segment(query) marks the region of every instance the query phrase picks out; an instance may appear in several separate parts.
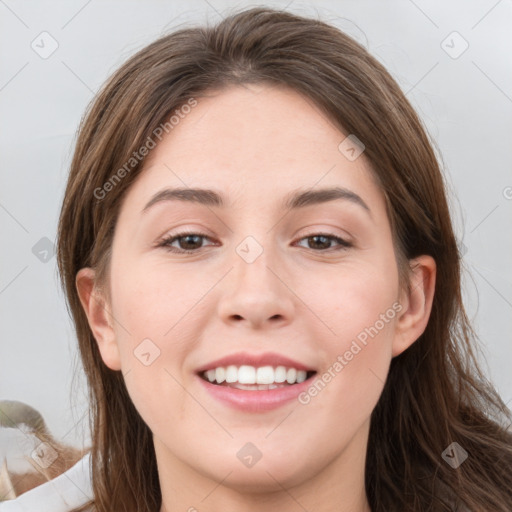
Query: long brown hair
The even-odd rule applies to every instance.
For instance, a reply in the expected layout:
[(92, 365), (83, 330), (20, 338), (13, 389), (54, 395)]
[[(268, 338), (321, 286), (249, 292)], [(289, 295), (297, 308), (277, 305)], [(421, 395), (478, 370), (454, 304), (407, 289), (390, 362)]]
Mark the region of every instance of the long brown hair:
[[(83, 266), (96, 268), (99, 282), (108, 294), (108, 267), (116, 219), (123, 196), (143, 167), (144, 158), (127, 168), (126, 163), (179, 108), (208, 91), (237, 84), (263, 83), (284, 85), (308, 97), (344, 134), (354, 134), (365, 144), (365, 155), (385, 195), (402, 285), (407, 275), (407, 260), (423, 254), (431, 255), (437, 263), (436, 289), (427, 329), (411, 347), (393, 359), (381, 398), (372, 413), (365, 473), (366, 492), (373, 512), (448, 511), (463, 505), (472, 510), (510, 512), (512, 508), (512, 435), (505, 426), (512, 421), (512, 415), (477, 365), (475, 334), (468, 321), (461, 297), (461, 260), (451, 222), (443, 178), (430, 139), (413, 108), (389, 73), (366, 49), (339, 30), (320, 21), (266, 8), (255, 8), (230, 15), (215, 26), (181, 29), (157, 40), (130, 58), (108, 81), (92, 103), (80, 127), (60, 217), (58, 237), (58, 265), (76, 329), (82, 362), (88, 380), (91, 414), (94, 509), (100, 512), (123, 511), (156, 512), (162, 502), (151, 432), (137, 412), (127, 392), (121, 372), (112, 371), (103, 363), (75, 287), (75, 276)], [(468, 453), (468, 458), (456, 469), (444, 461), (442, 454), (455, 441)], [(121, 180), (117, 172), (125, 165)], [(108, 194), (103, 186), (110, 180)]]

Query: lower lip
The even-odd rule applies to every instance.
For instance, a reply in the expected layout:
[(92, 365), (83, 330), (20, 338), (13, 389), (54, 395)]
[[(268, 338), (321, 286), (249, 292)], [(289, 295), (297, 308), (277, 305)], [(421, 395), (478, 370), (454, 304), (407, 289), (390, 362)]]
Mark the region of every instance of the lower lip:
[(197, 375), (202, 386), (216, 399), (236, 409), (247, 412), (262, 412), (272, 410), (282, 406), (295, 399), (310, 386), (316, 374), (300, 383), (274, 389), (249, 391), (213, 384)]

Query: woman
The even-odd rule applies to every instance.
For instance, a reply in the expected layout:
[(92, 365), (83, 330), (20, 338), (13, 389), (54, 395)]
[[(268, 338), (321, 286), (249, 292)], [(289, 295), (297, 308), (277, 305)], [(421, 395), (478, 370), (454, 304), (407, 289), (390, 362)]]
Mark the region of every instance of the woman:
[(90, 390), (94, 502), (75, 510), (119, 511), (232, 510), (444, 511), (453, 510), (511, 511), (512, 497), (510, 412), (477, 366), (471, 329), (460, 296), (460, 262), (439, 166), (420, 120), (391, 76), (365, 49), (331, 25), (283, 12), (259, 8), (233, 15), (213, 27), (181, 30), (159, 39), (131, 58), (113, 75), (93, 103), (81, 127), (60, 218), (58, 246), (59, 267), (73, 317)]

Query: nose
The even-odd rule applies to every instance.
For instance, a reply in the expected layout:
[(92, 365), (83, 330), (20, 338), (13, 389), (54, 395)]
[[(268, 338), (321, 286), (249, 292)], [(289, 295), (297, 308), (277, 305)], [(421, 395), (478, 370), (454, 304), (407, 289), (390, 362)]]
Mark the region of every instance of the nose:
[(265, 328), (265, 326), (283, 326), (289, 324), (292, 320), (294, 309), (292, 286), (285, 270), (277, 262), (274, 257), (270, 262), (269, 251), (265, 251), (254, 261), (249, 263), (237, 255), (234, 259), (234, 267), (225, 281), (218, 305), (218, 313), (224, 323), (245, 323), (252, 328)]

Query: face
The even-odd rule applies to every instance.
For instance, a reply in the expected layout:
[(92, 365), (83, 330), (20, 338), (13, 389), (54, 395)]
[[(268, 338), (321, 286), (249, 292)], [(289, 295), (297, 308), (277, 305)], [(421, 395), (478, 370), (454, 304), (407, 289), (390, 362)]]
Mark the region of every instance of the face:
[[(406, 319), (412, 302), (399, 289), (395, 254), (383, 196), (363, 155), (353, 159), (358, 148), (307, 99), (289, 89), (255, 85), (227, 89), (197, 98), (197, 103), (151, 152), (145, 168), (126, 194), (116, 226), (111, 259), (109, 325), (93, 326), (103, 359), (110, 368), (122, 371), (131, 400), (153, 433), (160, 472), (178, 471), (220, 481), (229, 474), (229, 485), (252, 490), (274, 485), (269, 473), (285, 487), (302, 483), (330, 468), (348, 466), (364, 456), (370, 415), (383, 389), (391, 358), (415, 340), (423, 326)], [(245, 391), (224, 385), (211, 384), (198, 375), (198, 369), (245, 365), (257, 368), (285, 366), (287, 379), (295, 366), (308, 370), (306, 381), (277, 388)], [(219, 195), (223, 202), (179, 199), (159, 192), (178, 188), (208, 189)], [(301, 203), (284, 205), (293, 195), (336, 188), (343, 193)], [(251, 356), (271, 355), (270, 359), (242, 360), (241, 353)], [(233, 354), (235, 359), (222, 364), (210, 364)]]

